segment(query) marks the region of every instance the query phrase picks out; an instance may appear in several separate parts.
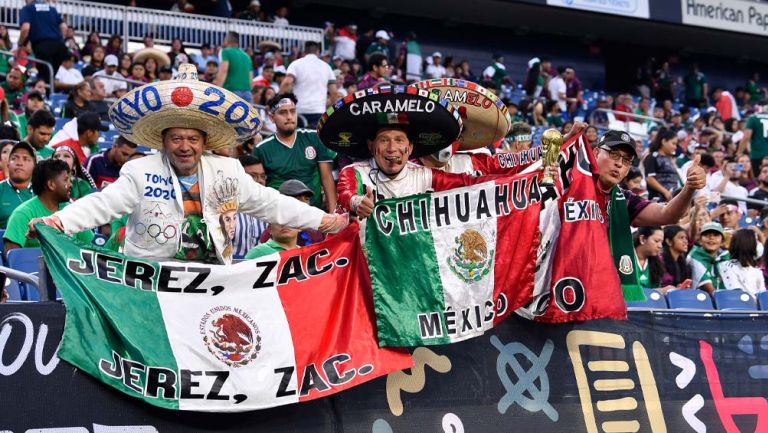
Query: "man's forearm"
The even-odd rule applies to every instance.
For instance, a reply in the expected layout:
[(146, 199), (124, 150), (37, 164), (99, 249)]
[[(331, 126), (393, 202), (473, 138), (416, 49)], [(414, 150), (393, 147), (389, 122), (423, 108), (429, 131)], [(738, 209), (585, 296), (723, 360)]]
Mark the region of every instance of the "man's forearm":
[(664, 221), (666, 221), (660, 224), (676, 224), (689, 209), (692, 198), (695, 191), (685, 186), (678, 195), (671, 199), (663, 209), (662, 214)]
[(25, 44), (28, 36), (29, 30), (24, 28), (22, 28), (19, 35), (18, 44), (20, 46)]

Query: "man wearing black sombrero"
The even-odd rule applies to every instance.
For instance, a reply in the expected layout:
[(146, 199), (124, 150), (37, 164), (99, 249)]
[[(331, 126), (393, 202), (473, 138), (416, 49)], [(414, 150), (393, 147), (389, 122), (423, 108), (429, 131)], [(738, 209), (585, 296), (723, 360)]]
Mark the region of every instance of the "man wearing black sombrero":
[[(253, 106), (225, 89), (198, 81), (196, 69), (191, 65), (181, 65), (177, 80), (147, 84), (128, 93), (110, 108), (110, 118), (122, 135), (131, 142), (159, 149), (157, 154), (126, 163), (118, 179), (99, 193), (93, 193), (41, 222), (69, 234), (105, 224), (124, 215), (128, 215), (124, 254), (131, 256), (158, 259), (175, 259), (227, 264), (231, 262), (233, 253), (232, 241), (238, 211), (271, 222), (298, 228), (318, 229), (324, 232), (335, 232), (346, 226), (346, 216), (331, 215), (256, 183), (243, 169), (237, 159), (215, 156), (211, 151), (246, 140), (258, 132), (262, 122)], [(41, 220), (32, 220), (29, 231), (34, 235), (34, 224)]]
[(423, 192), (445, 190), (480, 182), (480, 178), (464, 175), (447, 173), (412, 163), (408, 159), (437, 152), (451, 145), (457, 138), (461, 130), (462, 121), (456, 109), (426, 90), (401, 87), (381, 86), (375, 89), (358, 92), (339, 101), (322, 116), (318, 129), (318, 134), (327, 147), (354, 157), (367, 159), (344, 168), (340, 173), (337, 187), (339, 204), (362, 218), (369, 216), (373, 208), (374, 195), (380, 199), (404, 196)]

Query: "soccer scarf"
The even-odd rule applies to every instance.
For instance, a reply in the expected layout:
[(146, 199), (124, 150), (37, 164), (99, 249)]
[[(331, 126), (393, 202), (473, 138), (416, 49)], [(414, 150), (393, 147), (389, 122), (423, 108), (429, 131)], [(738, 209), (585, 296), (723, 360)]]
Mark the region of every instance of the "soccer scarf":
[(626, 199), (617, 185), (612, 188), (608, 211), (609, 215), (609, 235), (611, 251), (619, 275), (625, 301), (641, 301), (646, 300), (644, 293), (639, 283), (638, 266), (636, 261), (630, 226), (629, 216), (626, 204)]

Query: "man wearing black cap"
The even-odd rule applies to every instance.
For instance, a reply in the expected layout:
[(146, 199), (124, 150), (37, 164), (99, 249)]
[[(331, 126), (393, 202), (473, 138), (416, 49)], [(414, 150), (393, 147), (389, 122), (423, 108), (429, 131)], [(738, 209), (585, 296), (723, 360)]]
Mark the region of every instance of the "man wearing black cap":
[(21, 142), (14, 145), (9, 156), (8, 167), (9, 177), (0, 183), (0, 229), (6, 229), (8, 220), (14, 209), (27, 200), (33, 197), (34, 195), (31, 189), (31, 178), (36, 162), (36, 153), (34, 148), (27, 142)]
[[(320, 232), (316, 230), (307, 229), (302, 231), (278, 224), (268, 224), (268, 230), (261, 235), (260, 244), (250, 250), (245, 256), (246, 260), (260, 257), (284, 250), (297, 248), (302, 246), (306, 246), (324, 240), (325, 236)], [(299, 180), (291, 179), (283, 183), (279, 188), (279, 192), (286, 196), (293, 197), (302, 202), (309, 204), (314, 192)]]
[(599, 192), (597, 200), (603, 215), (608, 216), (604, 220), (607, 226), (612, 256), (624, 291), (625, 299), (645, 299), (640, 287), (630, 225), (637, 226), (657, 226), (677, 223), (688, 210), (695, 191), (704, 187), (706, 183), (706, 174), (700, 164), (700, 155), (696, 155), (692, 164), (687, 173), (687, 180), (682, 190), (665, 205), (648, 201), (630, 191), (622, 189), (619, 184), (627, 175), (636, 156), (635, 142), (626, 132), (611, 130), (606, 133), (592, 150), (595, 158), (598, 170), (596, 186)]
[(81, 164), (83, 164), (89, 155), (98, 152), (98, 140), (101, 132), (107, 131), (108, 127), (101, 123), (98, 113), (86, 112), (77, 117), (77, 129), (78, 139), (72, 138), (60, 141), (54, 140), (53, 148), (66, 145), (74, 150)]
[[(706, 182), (704, 170), (700, 166), (700, 155), (696, 155), (692, 166), (688, 171), (685, 185), (679, 194), (673, 198), (665, 205), (650, 202), (639, 197), (628, 191), (619, 189), (620, 193), (624, 196), (630, 219), (628, 223), (638, 226), (674, 224), (683, 216), (688, 209), (695, 191), (704, 187)], [(610, 195), (627, 174), (636, 155), (635, 142), (626, 132), (610, 130), (602, 138), (593, 150), (599, 170), (598, 186), (605, 198), (604, 209), (610, 199)]]

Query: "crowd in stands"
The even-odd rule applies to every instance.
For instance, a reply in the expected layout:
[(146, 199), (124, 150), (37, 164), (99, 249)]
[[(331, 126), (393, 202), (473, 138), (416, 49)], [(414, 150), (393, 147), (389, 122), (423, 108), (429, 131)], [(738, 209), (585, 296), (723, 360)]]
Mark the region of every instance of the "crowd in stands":
[[(94, 31), (81, 39), (66, 25), (62, 36), (68, 50), (55, 72), (55, 86), (51, 90), (28, 62), (33, 52), (30, 40), (11, 41), (6, 28), (0, 26), (0, 47), (14, 51), (14, 56), (0, 55), (0, 117), (0, 229), (4, 229), (4, 250), (36, 245), (25, 237), (27, 222), (33, 217), (45, 216), (92, 191), (104, 188), (119, 178), (121, 165), (134, 158), (141, 158), (148, 149), (117, 136), (103, 140), (109, 129), (107, 112), (110, 102), (136, 85), (171, 79), (180, 63), (196, 63), (202, 80), (220, 85), (261, 107), (264, 131), (253, 140), (216, 152), (238, 159), (255, 181), (331, 212), (336, 206), (334, 171), (347, 162), (325, 147), (312, 129), (329, 104), (349, 94), (384, 83), (407, 84), (425, 78), (455, 78), (478, 82), (503, 99), (514, 122), (507, 138), (484, 149), (489, 152), (519, 152), (536, 145), (535, 132), (551, 126), (567, 133), (576, 121), (588, 122), (585, 138), (594, 148), (606, 129), (624, 129), (636, 139), (638, 158), (614, 157), (633, 166), (621, 186), (652, 201), (667, 202), (679, 192), (695, 154), (708, 171), (706, 188), (698, 193), (689, 214), (675, 225), (638, 229), (633, 236), (643, 286), (665, 290), (694, 287), (709, 291), (739, 288), (753, 295), (765, 290), (768, 273), (768, 257), (762, 253), (768, 233), (768, 209), (761, 202), (768, 199), (768, 116), (765, 91), (756, 72), (734, 92), (711, 84), (695, 64), (684, 77), (671, 76), (668, 62), (651, 60), (638, 71), (637, 92), (613, 94), (584, 90), (573, 68), (544, 57), (530, 59), (527, 71), (507, 71), (502, 54), (494, 54), (481, 69), (436, 51), (425, 56), (414, 32), (397, 41), (387, 29), (368, 29), (361, 33), (353, 23), (340, 27), (326, 23), (324, 51), (319, 43), (308, 43), (302, 51), (285, 52), (275, 43), (241, 47), (236, 32), (228, 35), (222, 47), (205, 44), (192, 50), (177, 38), (166, 48), (155, 46), (152, 35), (145, 36), (143, 49), (159, 50), (166, 58), (124, 52), (120, 34), (104, 40)], [(234, 229), (235, 258), (249, 258), (322, 240), (322, 234), (299, 231), (240, 216)], [(236, 17), (287, 25), (288, 8), (278, 8), (272, 17), (262, 12), (259, 0), (253, 0), (236, 13)], [(109, 238), (108, 247), (120, 249), (122, 220), (98, 229), (98, 236)], [(282, 111), (277, 102), (287, 97), (295, 99), (296, 112)], [(198, 4), (181, 0), (173, 5), (179, 11), (194, 11)]]

